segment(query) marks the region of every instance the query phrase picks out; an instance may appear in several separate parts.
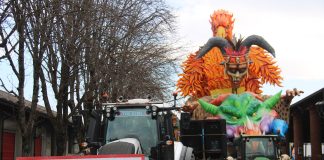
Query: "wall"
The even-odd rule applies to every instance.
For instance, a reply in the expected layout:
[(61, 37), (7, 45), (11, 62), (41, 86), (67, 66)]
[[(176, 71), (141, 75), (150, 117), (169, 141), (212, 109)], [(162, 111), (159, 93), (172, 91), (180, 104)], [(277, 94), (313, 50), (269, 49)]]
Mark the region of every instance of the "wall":
[[(20, 157), (22, 154), (22, 143), (21, 132), (18, 127), (18, 125), (14, 118), (9, 118), (5, 120), (4, 121), (3, 126), (3, 130), (7, 132), (11, 132), (15, 133), (15, 158), (18, 157)], [(48, 130), (47, 130), (45, 126), (41, 126), (40, 128), (42, 140), (42, 156), (51, 156), (51, 132)], [(31, 147), (34, 148), (34, 146)]]

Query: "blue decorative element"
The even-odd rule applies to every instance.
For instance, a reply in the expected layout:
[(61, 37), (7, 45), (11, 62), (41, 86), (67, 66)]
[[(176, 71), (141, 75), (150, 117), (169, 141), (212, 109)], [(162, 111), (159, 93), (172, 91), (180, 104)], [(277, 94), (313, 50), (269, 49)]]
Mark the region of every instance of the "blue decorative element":
[(277, 134), (281, 136), (281, 137), (285, 137), (285, 135), (288, 129), (288, 125), (284, 120), (280, 119), (274, 119), (272, 123), (271, 122), (271, 127), (270, 127), (273, 134)]

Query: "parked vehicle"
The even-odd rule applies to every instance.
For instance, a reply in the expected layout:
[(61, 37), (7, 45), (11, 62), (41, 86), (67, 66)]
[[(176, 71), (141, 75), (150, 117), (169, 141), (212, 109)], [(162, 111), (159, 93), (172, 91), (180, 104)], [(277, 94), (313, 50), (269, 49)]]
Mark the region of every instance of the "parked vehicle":
[(187, 160), (194, 159), (191, 147), (186, 147), (180, 142), (175, 141), (175, 138), (172, 123), (172, 115), (171, 111), (179, 108), (173, 107), (165, 107), (162, 103), (152, 102), (147, 99), (136, 99), (118, 103), (106, 103), (102, 104), (104, 109), (102, 110), (93, 110), (90, 115), (90, 121), (86, 137), (86, 149), (90, 150), (90, 154), (96, 154), (100, 155), (105, 154), (145, 154), (145, 159), (164, 160), (168, 160), (172, 159), (177, 160)]

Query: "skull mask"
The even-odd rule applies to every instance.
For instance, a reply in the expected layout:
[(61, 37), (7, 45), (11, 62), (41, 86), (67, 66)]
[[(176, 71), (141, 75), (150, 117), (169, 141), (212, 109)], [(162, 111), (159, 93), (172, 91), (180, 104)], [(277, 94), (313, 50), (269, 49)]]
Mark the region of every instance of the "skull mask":
[(249, 48), (253, 45), (257, 45), (271, 53), (275, 57), (274, 50), (261, 36), (253, 35), (243, 39), (236, 40), (232, 41), (219, 37), (214, 37), (209, 39), (207, 43), (202, 47), (198, 54), (197, 58), (200, 58), (206, 54), (210, 50), (214, 47), (218, 47), (220, 49), (225, 60), (222, 64), (224, 65), (225, 69), (225, 73), (230, 77), (232, 84), (233, 93), (237, 93), (237, 88), (239, 88), (241, 82), (245, 75), (247, 75), (250, 62), (249, 56), (248, 51), (249, 53)]

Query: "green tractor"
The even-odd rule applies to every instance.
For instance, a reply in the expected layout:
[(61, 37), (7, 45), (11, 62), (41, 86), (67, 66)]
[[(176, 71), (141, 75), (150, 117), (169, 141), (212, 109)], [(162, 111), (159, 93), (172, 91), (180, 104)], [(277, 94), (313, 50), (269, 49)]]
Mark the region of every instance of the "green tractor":
[(277, 135), (257, 135), (259, 136), (251, 135), (241, 135), (238, 139), (234, 141), (234, 145), (235, 149), (237, 152), (237, 159), (248, 160), (270, 160), (279, 159), (279, 150), (278, 146), (279, 138)]

